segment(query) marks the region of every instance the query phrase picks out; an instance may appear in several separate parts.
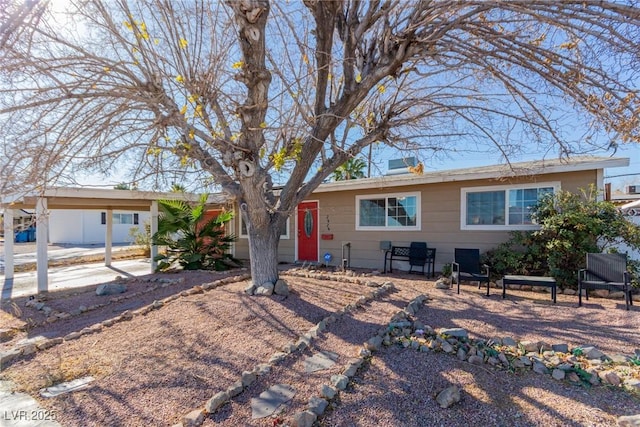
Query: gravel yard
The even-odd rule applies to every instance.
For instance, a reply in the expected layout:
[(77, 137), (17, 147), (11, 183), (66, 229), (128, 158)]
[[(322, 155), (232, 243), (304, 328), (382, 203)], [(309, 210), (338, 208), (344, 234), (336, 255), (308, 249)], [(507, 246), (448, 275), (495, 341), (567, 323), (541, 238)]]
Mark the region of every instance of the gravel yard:
[[(268, 368), (201, 422), (206, 426), (272, 426), (289, 424), (295, 415), (305, 410), (311, 399), (358, 355), (365, 342), (388, 326), (393, 316), (422, 293), (428, 298), (412, 317), (433, 328), (464, 328), (472, 339), (507, 337), (522, 341), (568, 344), (570, 348), (590, 344), (608, 354), (633, 354), (640, 346), (640, 308), (635, 306), (627, 313), (619, 301), (592, 298), (585, 306), (577, 309), (577, 297), (558, 295), (558, 304), (552, 304), (548, 294), (511, 290), (504, 301), (496, 288), (489, 299), (474, 286), (464, 285), (460, 295), (450, 290), (440, 290), (422, 276), (400, 274), (367, 277), (354, 284), (355, 278), (326, 273), (323, 278), (296, 269), (282, 274), (292, 291), (289, 296), (251, 297), (243, 292), (249, 281), (236, 273), (181, 272), (169, 275), (151, 275), (128, 280), (123, 299), (95, 296), (94, 288), (57, 295), (52, 293), (44, 303), (55, 312), (74, 314), (53, 322), (24, 299), (3, 302), (0, 313), (0, 329), (23, 328), (0, 344), (0, 352), (15, 348), (19, 341), (37, 336), (55, 339), (86, 328), (92, 332), (13, 360), (0, 374), (0, 379), (8, 379), (38, 399), (44, 408), (55, 411), (62, 426), (170, 426), (182, 421), (185, 415), (202, 408), (212, 396), (235, 385), (247, 371), (269, 364)], [(634, 394), (612, 385), (588, 387), (528, 371), (509, 371), (484, 364), (476, 365), (442, 352), (421, 352), (395, 344), (375, 350), (315, 423), (320, 426), (417, 426), (434, 425), (461, 426), (470, 424), (531, 426), (538, 425), (616, 425), (617, 416), (640, 414), (640, 400)], [(274, 384), (290, 384), (295, 390), (295, 396), (268, 418), (252, 419), (251, 401)], [(38, 389), (88, 375), (96, 379), (87, 389), (46, 399), (39, 396)], [(272, 356), (298, 340), (316, 325), (336, 313), (332, 322), (309, 343), (273, 362)], [(322, 350), (336, 355), (336, 365), (313, 373), (305, 372), (305, 360)], [(440, 408), (434, 397), (451, 384), (460, 388), (462, 400), (448, 408)], [(392, 282), (395, 287), (363, 303), (359, 299), (373, 291), (368, 282)], [(192, 287), (218, 281), (228, 276), (234, 277), (220, 286), (205, 290)], [(630, 366), (633, 375), (640, 377), (637, 367)], [(155, 309), (143, 308), (158, 303)]]

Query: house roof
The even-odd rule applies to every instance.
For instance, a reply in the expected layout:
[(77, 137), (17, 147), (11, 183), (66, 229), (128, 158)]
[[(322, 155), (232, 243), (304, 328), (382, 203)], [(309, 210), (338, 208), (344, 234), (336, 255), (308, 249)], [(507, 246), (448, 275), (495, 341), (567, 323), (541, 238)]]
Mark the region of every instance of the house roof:
[[(197, 201), (200, 196), (192, 193), (160, 192), (129, 190), (86, 188), (53, 187), (38, 193), (32, 193), (4, 196), (0, 200), (0, 206), (15, 209), (31, 209), (35, 207), (37, 198), (42, 197), (47, 198), (47, 209), (104, 209), (149, 211), (152, 201), (167, 200)], [(223, 204), (228, 200), (224, 194), (211, 194), (208, 199), (208, 204)]]
[(461, 169), (427, 172), (421, 175), (412, 174), (394, 175), (332, 182), (322, 184), (313, 192), (328, 192), (391, 187), (460, 181), (466, 181), (482, 179), (495, 179), (557, 173), (561, 173), (629, 166), (630, 162), (629, 158), (580, 156), (567, 159), (540, 160)]

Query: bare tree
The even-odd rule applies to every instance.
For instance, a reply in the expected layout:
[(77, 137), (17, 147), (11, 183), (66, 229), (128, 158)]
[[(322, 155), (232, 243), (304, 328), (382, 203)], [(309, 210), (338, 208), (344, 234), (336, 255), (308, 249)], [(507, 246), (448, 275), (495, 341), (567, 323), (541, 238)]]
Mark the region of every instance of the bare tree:
[(373, 143), (421, 154), (459, 150), (465, 144), (495, 147), (505, 160), (523, 146), (557, 152), (564, 157), (585, 149), (589, 142), (606, 136), (606, 145), (639, 141), (640, 99), (638, 95), (640, 9), (637, 2), (517, 0), (406, 1), (402, 0), (270, 2), (263, 0), (232, 0), (222, 3), (199, 0), (180, 2), (165, 0), (111, 1), (77, 0), (66, 11), (54, 9), (34, 20), (23, 16), (3, 47), (0, 89), (0, 114), (3, 132), (2, 179), (4, 192), (26, 184), (38, 185), (69, 180), (77, 170), (88, 169), (105, 173), (130, 164), (132, 180), (143, 181), (184, 174), (204, 174), (237, 200), (248, 229), (254, 286), (276, 280), (279, 231), (296, 206), (338, 167)]

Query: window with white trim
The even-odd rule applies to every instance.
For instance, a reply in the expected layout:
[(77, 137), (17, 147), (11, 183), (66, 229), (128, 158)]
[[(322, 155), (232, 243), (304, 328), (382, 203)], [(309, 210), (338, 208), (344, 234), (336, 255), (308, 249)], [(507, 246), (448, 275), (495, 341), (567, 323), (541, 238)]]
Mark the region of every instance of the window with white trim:
[(356, 196), (356, 230), (387, 230), (410, 231), (420, 230), (420, 192), (414, 192), (412, 193), (405, 193), (382, 195), (370, 195)]
[(466, 230), (522, 230), (537, 229), (538, 227), (531, 217), (532, 208), (547, 194), (553, 194), (560, 189), (560, 182), (543, 183), (503, 186), (471, 187), (461, 189), (461, 229)]
[[(112, 222), (114, 225), (121, 224), (126, 224), (139, 225), (139, 213), (112, 213)], [(106, 224), (106, 212), (101, 212), (101, 224)]]
[[(290, 239), (290, 235), (289, 231), (290, 227), (290, 218), (287, 219), (281, 231), (280, 239), (285, 240)], [(242, 215), (239, 215), (240, 221), (240, 238), (248, 238), (247, 226), (243, 219)]]

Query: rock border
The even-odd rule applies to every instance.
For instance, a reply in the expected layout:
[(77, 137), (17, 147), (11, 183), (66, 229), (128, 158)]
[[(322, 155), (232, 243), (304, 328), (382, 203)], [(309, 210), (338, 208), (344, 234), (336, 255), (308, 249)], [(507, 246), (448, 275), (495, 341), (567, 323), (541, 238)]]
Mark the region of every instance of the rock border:
[[(77, 339), (83, 336), (99, 332), (104, 328), (113, 326), (117, 323), (131, 320), (136, 316), (143, 316), (154, 310), (158, 309), (179, 298), (202, 293), (228, 284), (250, 279), (250, 274), (246, 273), (241, 275), (229, 276), (215, 281), (193, 286), (185, 290), (132, 311), (127, 310), (119, 315), (78, 331), (71, 332), (63, 337), (49, 338), (38, 336), (24, 341), (8, 350), (0, 352), (0, 371), (4, 370), (11, 363), (23, 357), (28, 356), (36, 352), (45, 350), (65, 342)], [(93, 310), (142, 295), (157, 290), (158, 286), (130, 294), (112, 298), (107, 303), (91, 306), (91, 310)], [(170, 281), (164, 281), (161, 287), (166, 287), (176, 283), (182, 283), (185, 279), (170, 279)], [(160, 281), (164, 278), (148, 280), (149, 282)], [(86, 311), (91, 311), (88, 307)]]
[[(265, 375), (270, 372), (271, 367), (276, 365), (295, 353), (300, 352), (311, 346), (312, 342), (331, 324), (335, 322), (344, 315), (361, 308), (368, 303), (395, 289), (392, 282), (379, 283), (364, 281), (364, 283), (356, 282), (357, 278), (353, 278), (354, 283), (363, 284), (377, 288), (361, 296), (353, 303), (347, 304), (341, 309), (324, 318), (306, 332), (300, 335), (297, 340), (289, 342), (283, 346), (282, 350), (272, 354), (267, 363), (258, 364), (251, 370), (244, 371), (238, 380), (226, 389), (215, 394), (201, 407), (193, 410), (182, 416), (182, 422), (173, 425), (173, 427), (196, 427), (201, 425), (208, 415), (212, 414), (229, 401), (243, 392), (256, 381), (258, 376)], [(342, 374), (331, 378), (331, 385), (323, 385), (324, 394), (320, 397), (312, 396), (307, 410), (293, 416), (293, 420), (299, 419), (291, 425), (311, 425), (329, 404), (327, 396), (335, 396), (338, 390), (346, 388), (349, 378), (344, 372), (355, 374), (366, 358), (370, 356), (370, 352), (362, 348), (358, 357), (349, 361)], [(340, 281), (333, 277), (323, 276), (327, 278), (314, 277), (320, 280)], [(290, 275), (287, 271), (283, 276)], [(303, 277), (312, 277), (307, 274)], [(300, 422), (304, 424), (296, 424)]]

